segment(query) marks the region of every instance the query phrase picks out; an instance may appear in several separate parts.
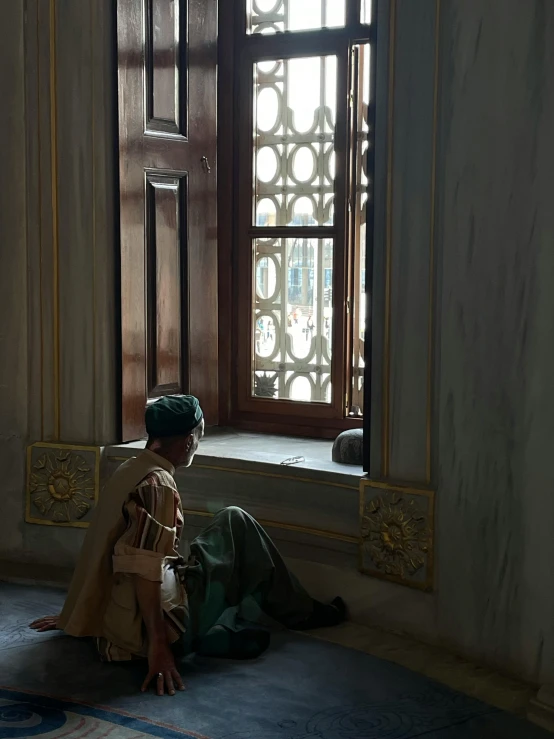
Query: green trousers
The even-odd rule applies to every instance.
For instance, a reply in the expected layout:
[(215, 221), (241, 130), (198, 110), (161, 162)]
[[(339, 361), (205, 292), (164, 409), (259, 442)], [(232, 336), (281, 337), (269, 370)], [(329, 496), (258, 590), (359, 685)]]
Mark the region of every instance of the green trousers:
[(269, 645), (269, 634), (262, 630), (245, 629), (237, 624), (238, 608), (245, 599), (252, 599), (259, 610), (286, 627), (293, 628), (308, 618), (313, 611), (313, 600), (289, 570), (278, 550), (266, 532), (248, 513), (237, 507), (230, 507), (217, 512), (210, 525), (191, 543), (191, 555), (183, 573), (189, 604), (189, 622), (185, 637), (185, 652), (193, 651), (213, 656), (244, 658), (258, 656)]

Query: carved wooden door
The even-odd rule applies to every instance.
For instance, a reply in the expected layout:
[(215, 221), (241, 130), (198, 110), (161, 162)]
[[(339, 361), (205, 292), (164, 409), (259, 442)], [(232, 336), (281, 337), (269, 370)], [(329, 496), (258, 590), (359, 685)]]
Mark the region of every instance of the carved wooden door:
[(192, 392), (200, 397), (208, 423), (217, 422), (217, 285), (216, 220), (216, 118), (217, 0), (117, 0), (121, 261), (122, 436), (124, 442), (144, 436), (144, 409), (148, 399), (171, 393)]

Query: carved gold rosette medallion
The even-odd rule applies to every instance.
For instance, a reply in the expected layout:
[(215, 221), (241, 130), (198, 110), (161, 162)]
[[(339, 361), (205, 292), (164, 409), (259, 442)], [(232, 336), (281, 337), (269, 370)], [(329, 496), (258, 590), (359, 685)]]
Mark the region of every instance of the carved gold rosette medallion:
[(362, 522), (362, 537), (364, 545), (376, 567), (386, 573), (400, 577), (412, 576), (424, 566), (428, 547), (428, 534), (425, 517), (416, 507), (413, 501), (406, 502), (399, 493), (391, 493), (371, 500), (365, 510)]
[(427, 590), (432, 586), (433, 546), (433, 508), (434, 496), (432, 491), (387, 486), (363, 480), (361, 490), (360, 550), (361, 558), (361, 569), (368, 574)]
[(46, 451), (35, 459), (30, 469), (29, 480), (29, 493), (31, 505), (39, 513), (41, 518), (60, 524), (68, 524), (83, 519), (94, 505), (96, 488), (94, 471), (80, 453), (65, 449)]

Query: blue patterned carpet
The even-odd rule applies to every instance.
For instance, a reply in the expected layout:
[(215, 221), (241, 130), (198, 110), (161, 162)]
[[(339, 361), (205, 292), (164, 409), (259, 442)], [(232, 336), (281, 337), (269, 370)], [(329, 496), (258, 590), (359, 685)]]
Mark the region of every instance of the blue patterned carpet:
[(89, 643), (57, 634), (38, 635), (26, 627), (33, 618), (58, 611), (64, 596), (52, 590), (0, 584), (0, 739), (34, 737), (53, 739), (142, 739), (146, 737), (224, 739), (415, 739), (545, 739), (551, 735), (523, 721), (440, 686), (401, 667), (352, 650), (290, 633), (275, 633), (270, 650), (259, 661), (243, 662), (197, 659), (183, 663), (183, 672), (188, 687), (187, 692), (164, 698), (138, 692), (145, 668), (141, 665), (101, 665)]
[(0, 738), (57, 737), (99, 739), (106, 737), (113, 739), (142, 739), (148, 737), (160, 737), (164, 739), (205, 739), (200, 735), (192, 732), (180, 731), (171, 727), (111, 710), (69, 702), (28, 693), (0, 689)]

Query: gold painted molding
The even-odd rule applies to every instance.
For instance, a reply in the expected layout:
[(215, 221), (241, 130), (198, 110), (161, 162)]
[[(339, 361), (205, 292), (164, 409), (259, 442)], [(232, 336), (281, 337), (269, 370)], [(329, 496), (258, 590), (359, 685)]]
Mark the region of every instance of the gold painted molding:
[(425, 591), (433, 590), (434, 579), (434, 491), (430, 489), (390, 484), (385, 482), (363, 479), (360, 485), (360, 537), (359, 542), (360, 572), (371, 576)]
[[(259, 524), (266, 528), (273, 528), (300, 533), (320, 538), (335, 540), (353, 544), (359, 544), (358, 537), (322, 530), (312, 528), (299, 525), (279, 522), (263, 519), (256, 519)], [(191, 509), (183, 509), (183, 514), (208, 518), (212, 518), (216, 514), (206, 511)]]
[[(45, 404), (44, 397), (44, 357), (45, 353), (44, 346), (44, 316), (42, 270), (43, 258), (42, 217), (42, 191), (41, 162), (42, 140), (41, 134), (42, 130), (41, 123), (41, 88), (39, 75), (37, 71), (36, 86), (36, 101), (37, 109), (36, 122), (38, 153), (37, 161), (38, 167), (38, 180), (39, 184), (37, 193), (38, 201), (38, 235), (39, 257), (39, 317), (40, 351), (40, 436), (44, 438), (44, 408)], [(36, 59), (40, 60), (40, 4), (36, 2)], [(27, 154), (30, 155), (29, 144), (27, 142)]]
[[(351, 490), (358, 490), (358, 486), (344, 484), (315, 478), (299, 477), (255, 470), (247, 470), (229, 467), (223, 467), (215, 465), (206, 465), (193, 463), (192, 469), (201, 469), (212, 470), (236, 474), (240, 474), (289, 480), (299, 482), (334, 487)], [(127, 461), (130, 457), (110, 455), (106, 455), (107, 460), (122, 462)]]
[(319, 485), (323, 484), (328, 486), (352, 490), (357, 490), (356, 486), (333, 482), (315, 478), (303, 477), (298, 477), (290, 475), (254, 470), (244, 470), (236, 468), (230, 468), (211, 465), (194, 464), (194, 468), (201, 469), (207, 469), (230, 473), (243, 474), (274, 478)]
[(382, 428), (381, 473), (384, 478), (388, 477), (390, 465), (390, 375), (391, 309), (392, 254), (392, 240), (393, 224), (392, 220), (393, 200), (394, 123), (395, 64), (396, 46), (396, 18), (397, 0), (390, 0), (389, 35), (388, 76), (387, 149), (386, 211), (385, 256), (384, 343), (384, 350), (382, 416)]
[(436, 208), (437, 151), (439, 86), (440, 41), (441, 0), (435, 0), (435, 45), (433, 101), (432, 161), (431, 165), (430, 226), (429, 271), (429, 303), (428, 326), (428, 359), (427, 382), (427, 408), (426, 431), (426, 479), (427, 485), (431, 485), (432, 475), (432, 423), (433, 403), (432, 399), (433, 383), (434, 349), (435, 272), (435, 244)]
[(59, 286), (59, 240), (58, 177), (58, 127), (57, 104), (57, 40), (56, 17), (56, 0), (49, 0), (49, 35), (50, 106), (51, 186), (52, 231), (53, 289), (53, 357), (54, 429), (57, 441), (60, 437), (61, 430), (60, 375), (60, 309)]
[[(47, 437), (57, 441), (61, 434), (60, 326), (59, 259), (59, 195), (58, 126), (57, 49), (57, 31), (56, 22), (57, 0), (35, 0), (34, 22), (36, 26), (32, 43), (36, 50), (37, 65), (36, 76), (36, 120), (38, 187), (37, 193), (38, 219), (37, 237), (38, 241), (38, 277), (40, 297), (38, 310), (40, 342), (40, 437), (45, 438), (45, 426), (46, 384), (51, 389), (52, 422), (48, 424)], [(50, 336), (52, 341), (52, 371), (45, 372), (45, 335)], [(46, 243), (52, 259), (52, 273), (45, 277), (45, 273)], [(52, 309), (51, 320), (45, 325), (45, 304), (51, 303)], [(44, 220), (47, 199), (49, 203), (51, 225), (46, 227)], [(37, 70), (42, 67), (42, 54), (49, 65), (43, 78)], [(49, 181), (50, 192), (43, 190), (43, 174)], [(45, 161), (43, 166), (43, 152)]]
[(100, 483), (100, 447), (39, 442), (27, 447), (26, 523), (66, 527), (87, 528), (98, 498)]

